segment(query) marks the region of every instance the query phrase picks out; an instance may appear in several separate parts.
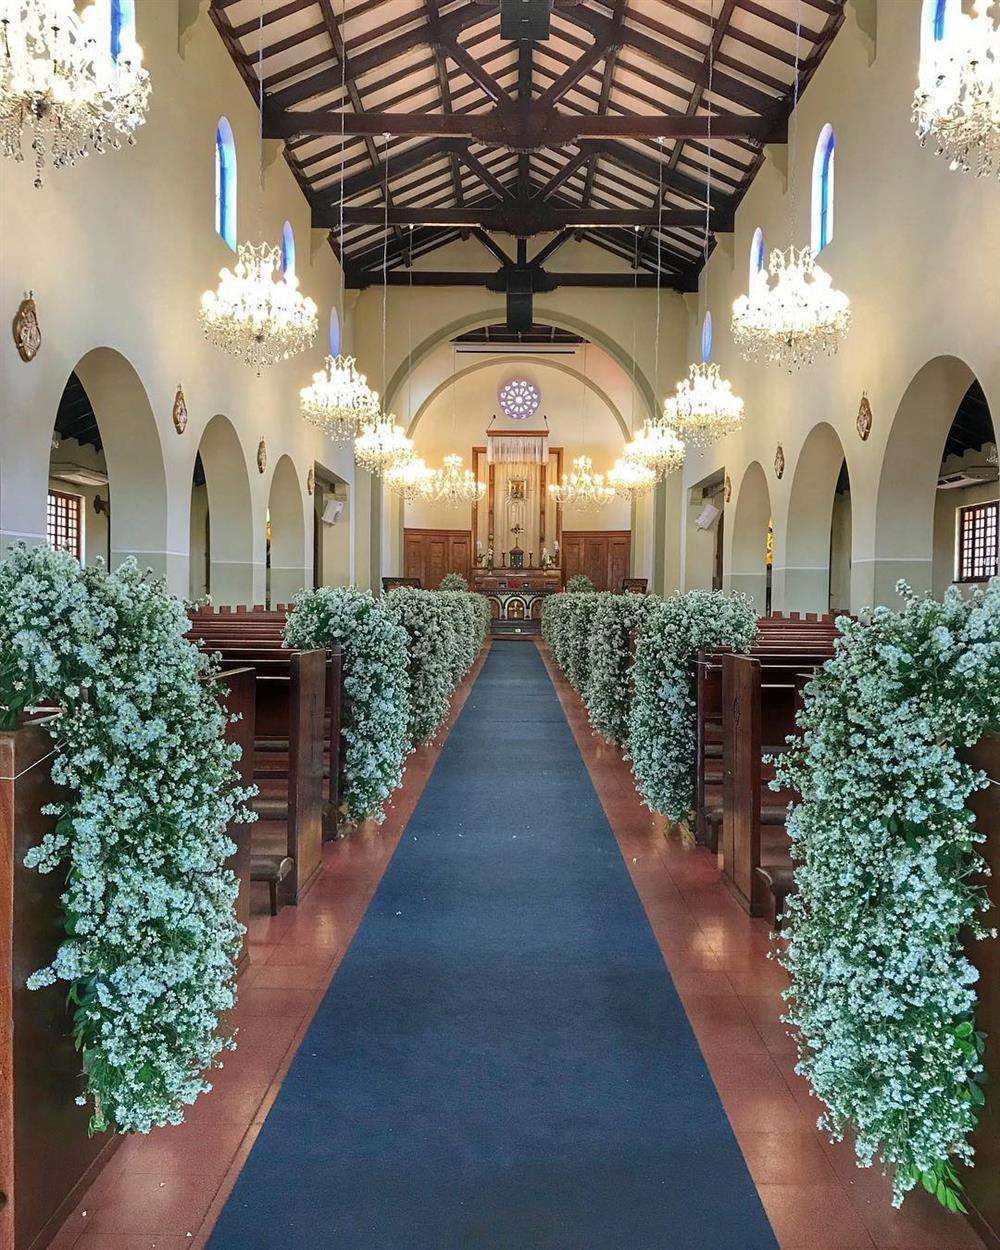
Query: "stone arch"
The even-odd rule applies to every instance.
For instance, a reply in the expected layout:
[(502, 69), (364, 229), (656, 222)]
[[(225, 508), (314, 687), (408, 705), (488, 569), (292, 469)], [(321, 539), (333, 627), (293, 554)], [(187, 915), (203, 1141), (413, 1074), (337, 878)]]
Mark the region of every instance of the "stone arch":
[(167, 484), (162, 447), (156, 421), (145, 387), (131, 362), (115, 349), (103, 346), (88, 351), (70, 372), (76, 374), (90, 402), (99, 430), (109, 483), (110, 509), (110, 560), (112, 568), (133, 555), (141, 567), (148, 567), (172, 584), (185, 557), (170, 551), (167, 539)]
[[(197, 485), (192, 485), (191, 550), (191, 575), (192, 591), (200, 587), (199, 559), (207, 560), (206, 588), (216, 605), (251, 605), (254, 600), (253, 527), (253, 508), (249, 472), (245, 453), (235, 428), (224, 414), (215, 414), (204, 428), (198, 449), (204, 476), (204, 513)], [(201, 534), (205, 534), (204, 550), (199, 541)]]
[(831, 540), (838, 483), (846, 457), (839, 435), (829, 423), (821, 422), (811, 429), (798, 455), (791, 483), (784, 535), (783, 568), (774, 570), (775, 589), (781, 588), (780, 603), (785, 611), (827, 612), (831, 605)]
[[(534, 312), (535, 321), (577, 333), (602, 347), (631, 377), (634, 371), (636, 391), (645, 405), (648, 415), (655, 418), (659, 411), (653, 388), (646, 374), (633, 359), (632, 355), (598, 326), (584, 320), (549, 307), (536, 304)], [(390, 412), (405, 383), (411, 368), (416, 368), (440, 343), (470, 330), (495, 323), (500, 310), (495, 307), (458, 317), (438, 328), (413, 347), (412, 358), (402, 360), (391, 376), (385, 390), (385, 406)]]
[(730, 590), (749, 594), (761, 615), (768, 609), (768, 578), (767, 547), (768, 531), (771, 519), (771, 503), (766, 474), (759, 461), (752, 461), (746, 468), (738, 489), (731, 530), (729, 568), (725, 581)]
[(912, 378), (897, 407), (886, 444), (876, 492), (873, 567), (869, 581), (872, 603), (898, 605), (895, 582), (903, 578), (918, 592), (932, 589), (935, 508), (938, 476), (947, 437), (959, 405), (976, 375), (970, 366), (956, 356), (941, 355), (925, 363)]
[[(625, 417), (609, 395), (591, 379), (575, 369), (539, 355), (503, 355), (504, 365), (525, 364), (534, 369), (549, 369), (563, 373), (583, 382), (591, 393), (595, 395), (607, 408), (613, 417), (624, 439), (628, 440), (631, 436)], [(467, 366), (443, 379), (420, 404), (407, 429), (407, 436), (413, 437), (424, 415), (436, 399), (463, 379), (484, 369), (495, 368), (498, 362), (496, 358), (488, 358)]]
[(306, 581), (305, 529), (303, 507), (303, 491), (294, 464), (287, 454), (281, 456), (276, 463), (269, 487), (267, 513), (268, 538), (267, 593), (267, 605), (290, 602), (293, 595), (304, 588)]

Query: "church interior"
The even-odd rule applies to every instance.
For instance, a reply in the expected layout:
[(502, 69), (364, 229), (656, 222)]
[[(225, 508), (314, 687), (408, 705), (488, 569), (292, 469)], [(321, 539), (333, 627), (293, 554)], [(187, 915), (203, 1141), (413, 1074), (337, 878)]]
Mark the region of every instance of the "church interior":
[(0, 0), (0, 1211), (0, 1250), (1000, 1250), (1000, 417), (1000, 0)]

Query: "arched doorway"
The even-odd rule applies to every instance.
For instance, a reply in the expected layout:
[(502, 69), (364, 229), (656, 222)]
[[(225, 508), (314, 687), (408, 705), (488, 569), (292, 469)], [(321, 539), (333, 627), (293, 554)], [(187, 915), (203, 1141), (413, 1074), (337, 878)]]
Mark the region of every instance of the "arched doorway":
[(775, 581), (783, 587), (783, 597), (778, 600), (786, 611), (825, 613), (832, 608), (849, 609), (851, 601), (850, 584), (850, 537), (851, 533), (850, 482), (843, 446), (836, 431), (828, 423), (820, 423), (810, 431), (798, 457), (791, 486), (784, 544), (784, 568), (775, 571)]
[(759, 614), (766, 614), (770, 609), (771, 504), (765, 471), (758, 461), (753, 461), (746, 469), (738, 491), (733, 517), (729, 570), (725, 579), (728, 589), (750, 595)]
[(250, 486), (245, 455), (236, 430), (226, 416), (218, 414), (211, 418), (202, 435), (192, 475), (190, 538), (190, 596), (195, 599), (207, 593), (216, 605), (250, 605), (254, 601), (253, 568), (253, 518)]
[(279, 603), (287, 603), (306, 585), (305, 531), (302, 492), (296, 471), (290, 457), (283, 455), (276, 464), (269, 491), (266, 524), (267, 574), (266, 581), (266, 602), (269, 607)]
[(939, 356), (925, 364), (912, 379), (899, 404), (886, 447), (877, 490), (872, 600), (877, 603), (898, 605), (895, 583), (902, 578), (916, 591), (941, 591), (960, 576), (957, 528), (962, 519), (962, 508), (981, 501), (980, 496), (997, 497), (995, 466), (988, 465), (990, 445), (995, 448), (996, 436), (988, 402), (969, 365), (954, 356)]
[(49, 462), (45, 536), (49, 544), (69, 551), (87, 564), (100, 559), (113, 567), (130, 556), (171, 582), (177, 578), (176, 560), (168, 550), (166, 480), (159, 434), (145, 388), (129, 361), (111, 348), (101, 347), (88, 352), (71, 371), (57, 406)]

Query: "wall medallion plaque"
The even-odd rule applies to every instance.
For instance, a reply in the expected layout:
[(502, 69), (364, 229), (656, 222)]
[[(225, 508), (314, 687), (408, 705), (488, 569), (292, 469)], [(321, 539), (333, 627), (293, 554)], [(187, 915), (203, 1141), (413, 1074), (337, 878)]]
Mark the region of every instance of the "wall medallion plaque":
[(257, 452), (257, 464), (259, 473), (263, 475), (267, 466), (267, 452), (265, 439), (261, 437)]
[(179, 383), (173, 403), (172, 414), (173, 423), (178, 434), (183, 434), (188, 424), (188, 412), (185, 399), (181, 385)]
[(775, 455), (774, 466), (776, 477), (780, 480), (783, 476), (785, 468), (785, 456), (782, 445), (778, 444)]
[(863, 392), (856, 420), (857, 430), (862, 441), (866, 441), (870, 434), (872, 428), (873, 418), (872, 410), (866, 392)]
[(732, 493), (732, 483), (730, 475), (726, 473), (724, 481), (724, 500), (727, 504), (731, 501)]
[(307, 476), (307, 492), (310, 496), (314, 494), (315, 486), (315, 471), (313, 467), (310, 467)]
[(33, 292), (29, 291), (19, 305), (12, 324), (13, 337), (16, 348), (22, 360), (27, 363), (32, 361), (40, 349), (42, 338)]

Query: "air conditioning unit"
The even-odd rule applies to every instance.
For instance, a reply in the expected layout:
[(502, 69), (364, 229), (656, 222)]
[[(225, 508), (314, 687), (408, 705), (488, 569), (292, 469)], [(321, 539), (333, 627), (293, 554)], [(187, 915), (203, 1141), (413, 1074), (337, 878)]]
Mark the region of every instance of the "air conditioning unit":
[(960, 489), (996, 481), (998, 477), (998, 470), (996, 466), (989, 464), (961, 466), (962, 468), (940, 476), (937, 483), (937, 489), (942, 490)]
[(104, 472), (71, 463), (59, 464), (50, 465), (49, 476), (54, 479), (85, 487), (100, 487), (108, 484), (108, 475)]
[(326, 504), (320, 519), (325, 525), (333, 525), (339, 522), (344, 512), (345, 506), (344, 501), (331, 498)]
[(721, 510), (712, 504), (708, 502), (695, 520), (695, 526), (700, 530), (707, 530), (711, 529), (721, 515)]

